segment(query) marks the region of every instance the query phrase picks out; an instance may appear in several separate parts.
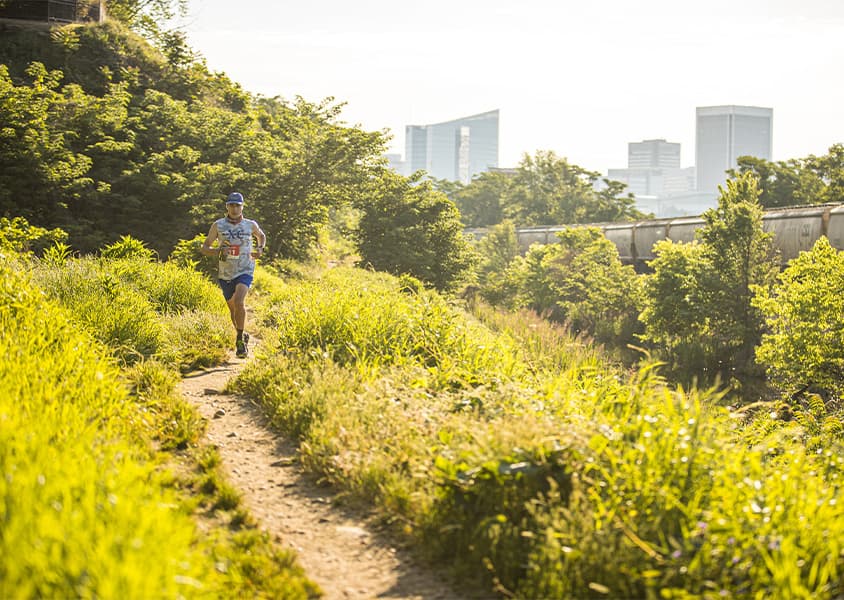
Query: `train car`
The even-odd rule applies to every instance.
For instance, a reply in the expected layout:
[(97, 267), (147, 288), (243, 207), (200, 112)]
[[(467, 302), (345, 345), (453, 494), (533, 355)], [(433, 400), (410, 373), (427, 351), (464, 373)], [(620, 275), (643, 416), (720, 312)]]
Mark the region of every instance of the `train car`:
[(635, 250), (633, 244), (633, 223), (612, 223), (601, 226), (606, 238), (615, 244), (622, 262), (631, 262), (635, 255)]
[(531, 245), (535, 243), (543, 244), (551, 244), (557, 241), (556, 233), (566, 228), (566, 226), (537, 226), (533, 227), (517, 228), (517, 237), (521, 251), (526, 252)]
[(781, 254), (782, 262), (786, 263), (799, 255), (800, 252), (810, 250), (819, 237), (825, 234), (829, 207), (819, 206), (811, 206), (789, 209), (779, 209), (766, 211), (763, 216), (763, 229), (767, 232), (773, 233), (775, 244)]
[[(702, 216), (691, 216), (622, 223), (600, 223), (589, 225), (569, 225), (517, 228), (518, 241), (523, 253), (534, 243), (548, 244), (557, 241), (556, 233), (570, 226), (592, 226), (600, 228), (618, 250), (622, 262), (640, 265), (645, 264), (654, 258), (654, 245), (665, 238), (677, 242), (690, 242), (694, 240), (695, 232), (706, 224)], [(844, 203), (769, 209), (762, 214), (763, 230), (773, 234), (775, 247), (780, 251), (783, 265), (797, 257), (800, 252), (809, 250), (821, 236), (826, 236), (834, 248), (844, 251)]]
[(839, 205), (830, 210), (827, 229), (827, 236), (832, 246), (840, 250), (844, 250), (844, 205)]

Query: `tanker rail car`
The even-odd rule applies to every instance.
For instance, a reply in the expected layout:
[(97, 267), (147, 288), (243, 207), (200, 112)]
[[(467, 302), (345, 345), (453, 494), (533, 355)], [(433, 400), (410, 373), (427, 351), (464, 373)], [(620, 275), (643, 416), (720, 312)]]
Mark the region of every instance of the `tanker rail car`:
[[(568, 225), (516, 228), (518, 242), (524, 253), (533, 243), (547, 244), (557, 242), (556, 233), (573, 226), (592, 226), (600, 228), (606, 237), (617, 247), (621, 261), (627, 264), (642, 265), (654, 258), (653, 248), (656, 242), (667, 238), (676, 242), (689, 242), (694, 240), (695, 231), (704, 226), (705, 222), (701, 216), (656, 219), (622, 223), (599, 223), (588, 225)], [(781, 253), (782, 264), (786, 264), (801, 252), (809, 250), (821, 236), (826, 236), (834, 248), (844, 251), (844, 204), (827, 204), (782, 208), (765, 210), (762, 218), (764, 231), (773, 233), (775, 245)], [(486, 231), (477, 229), (468, 231), (477, 237), (481, 237)]]

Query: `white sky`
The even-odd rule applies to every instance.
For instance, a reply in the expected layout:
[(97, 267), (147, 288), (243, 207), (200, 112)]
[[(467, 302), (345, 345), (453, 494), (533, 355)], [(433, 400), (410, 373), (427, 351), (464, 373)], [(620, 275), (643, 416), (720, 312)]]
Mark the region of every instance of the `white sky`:
[(328, 96), (347, 103), (340, 119), (368, 130), (391, 130), (390, 151), (404, 155), (404, 125), (436, 123), (498, 108), (500, 112), (499, 166), (516, 166), (524, 153), (550, 149), (579, 166), (606, 174), (606, 169), (627, 167), (627, 142), (658, 138), (681, 143), (682, 166), (694, 165), (695, 107), (734, 104), (773, 107), (773, 160), (826, 154), (831, 144), (844, 142), (844, 0), (429, 0), (417, 3), (377, 0), (189, 0), (189, 14), (185, 21), (189, 44), (206, 58), (210, 70), (224, 72), (250, 92), (291, 99), (298, 95), (314, 103)]

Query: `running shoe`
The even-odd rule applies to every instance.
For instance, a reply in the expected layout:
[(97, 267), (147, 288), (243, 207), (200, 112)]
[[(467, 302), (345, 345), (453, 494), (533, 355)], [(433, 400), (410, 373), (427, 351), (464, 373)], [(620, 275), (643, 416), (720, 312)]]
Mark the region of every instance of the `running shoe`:
[(247, 355), (247, 349), (248, 337), (245, 333), (242, 340), (236, 340), (236, 358), (245, 358)]

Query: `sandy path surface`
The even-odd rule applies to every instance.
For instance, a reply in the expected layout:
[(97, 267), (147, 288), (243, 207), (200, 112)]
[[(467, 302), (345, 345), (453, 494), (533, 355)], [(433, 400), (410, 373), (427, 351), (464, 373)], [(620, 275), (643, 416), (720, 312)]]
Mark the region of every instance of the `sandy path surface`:
[(317, 485), (301, 470), (294, 445), (269, 428), (258, 407), (245, 398), (223, 393), (226, 382), (240, 371), (246, 360), (232, 357), (226, 364), (187, 376), (181, 383), (181, 393), (194, 405), (208, 422), (207, 441), (218, 447), (229, 482), (241, 492), (243, 503), (259, 522), (281, 545), (294, 549), (307, 575), (321, 587), (327, 599), (451, 599), (460, 597), (444, 580), (445, 576), (413, 563), (407, 552), (395, 546), (367, 515), (351, 512), (334, 504), (331, 489)]

